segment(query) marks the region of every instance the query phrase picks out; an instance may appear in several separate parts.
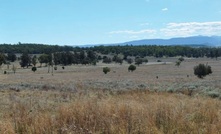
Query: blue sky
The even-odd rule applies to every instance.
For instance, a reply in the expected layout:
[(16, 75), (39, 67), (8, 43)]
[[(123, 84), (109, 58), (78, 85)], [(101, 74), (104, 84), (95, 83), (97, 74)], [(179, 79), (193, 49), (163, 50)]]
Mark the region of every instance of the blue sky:
[(70, 45), (100, 44), (124, 42), (133, 40), (159, 38), (165, 38), (180, 37), (200, 35), (206, 35), (210, 36), (215, 35), (221, 35), (221, 0), (0, 0), (0, 43), (8, 43), (15, 44), (19, 42), (26, 43), (42, 43), (47, 44)]

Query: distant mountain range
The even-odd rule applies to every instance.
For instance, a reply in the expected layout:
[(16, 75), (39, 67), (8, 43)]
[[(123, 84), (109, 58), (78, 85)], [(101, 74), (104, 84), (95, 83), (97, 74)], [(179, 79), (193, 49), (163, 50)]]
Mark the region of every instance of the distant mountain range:
[(148, 39), (132, 41), (127, 42), (123, 43), (120, 44), (125, 45), (127, 45), (125, 44), (132, 45), (194, 45), (211, 46), (221, 46), (221, 36), (193, 36), (189, 37), (183, 37), (167, 39)]
[(106, 46), (121, 45), (178, 45), (195, 46), (210, 46), (212, 47), (221, 46), (221, 36), (192, 36), (190, 37), (182, 37), (167, 39), (147, 39), (131, 41), (122, 43), (109, 44), (105, 44), (87, 45), (82, 46), (84, 47), (88, 47), (102, 45)]

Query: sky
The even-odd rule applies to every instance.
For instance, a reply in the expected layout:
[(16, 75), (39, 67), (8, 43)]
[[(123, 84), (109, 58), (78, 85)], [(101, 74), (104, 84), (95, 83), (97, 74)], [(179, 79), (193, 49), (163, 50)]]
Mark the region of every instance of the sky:
[(25, 43), (38, 43), (56, 45), (77, 45), (100, 44), (121, 43), (134, 40), (147, 39), (153, 39), (160, 38), (165, 39), (177, 37), (182, 37), (203, 35), (210, 36), (221, 36), (221, 0), (0, 0), (0, 44), (4, 43), (17, 44), (18, 42)]

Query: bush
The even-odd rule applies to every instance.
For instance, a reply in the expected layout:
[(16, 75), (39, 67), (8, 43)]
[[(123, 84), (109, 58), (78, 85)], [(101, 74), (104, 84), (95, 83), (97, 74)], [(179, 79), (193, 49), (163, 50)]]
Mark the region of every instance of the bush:
[(176, 62), (175, 66), (179, 67), (181, 63), (181, 61), (180, 60), (176, 61)]
[(211, 66), (207, 66), (207, 72), (208, 74), (212, 74), (212, 71)]
[(32, 67), (32, 71), (34, 72), (38, 69), (36, 67)]
[(123, 63), (123, 59), (120, 57), (116, 55), (112, 58), (112, 61), (116, 62), (114, 63), (118, 63), (122, 64)]
[(219, 92), (214, 91), (210, 91), (209, 93), (208, 91), (208, 96), (210, 96), (212, 98), (218, 98), (220, 96)]
[(13, 65), (12, 67), (12, 71), (14, 72), (15, 75), (16, 70), (16, 66)]
[(95, 66), (97, 63), (96, 59), (95, 61), (94, 59), (92, 62), (92, 66), (93, 64)]
[(104, 63), (108, 64), (112, 62), (111, 58), (106, 57), (103, 59), (103, 63)]
[(211, 74), (212, 72), (211, 66), (202, 64), (200, 64), (194, 67), (194, 73), (198, 78), (202, 78), (206, 76), (207, 75)]
[(108, 67), (104, 67), (103, 70), (103, 71), (106, 75), (109, 71), (110, 73), (110, 68)]
[(136, 60), (135, 58), (135, 64), (139, 66), (139, 65), (143, 63), (143, 60), (141, 58), (137, 58)]
[(56, 67), (55, 65), (54, 70), (57, 70), (57, 66)]
[(136, 71), (136, 66), (134, 65), (130, 65), (128, 68), (129, 73), (131, 71), (132, 73), (135, 69)]
[(145, 63), (148, 63), (148, 59), (144, 58), (141, 60)]
[(181, 56), (178, 60), (182, 62), (183, 60), (184, 62), (184, 58), (182, 57)]
[(131, 58), (130, 58), (126, 59), (126, 60), (128, 64), (132, 64), (133, 63), (133, 59)]

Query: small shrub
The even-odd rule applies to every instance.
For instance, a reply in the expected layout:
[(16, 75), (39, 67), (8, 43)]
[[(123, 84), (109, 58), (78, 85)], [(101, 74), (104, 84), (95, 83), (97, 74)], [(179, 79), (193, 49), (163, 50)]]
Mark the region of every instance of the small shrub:
[(13, 64), (12, 69), (12, 70), (14, 73), (15, 75), (16, 69), (16, 68)]
[(131, 71), (132, 73), (135, 69), (136, 71), (136, 66), (134, 65), (130, 65), (128, 68), (129, 73)]
[(34, 72), (38, 69), (35, 67), (33, 67), (30, 69)]
[(218, 98), (220, 96), (219, 92), (214, 91), (210, 91), (209, 93), (208, 91), (208, 96), (210, 96), (212, 98)]
[(109, 71), (110, 73), (110, 68), (108, 67), (104, 67), (103, 70), (103, 71), (106, 75)]
[(4, 74), (7, 74), (7, 71), (4, 71)]
[(212, 72), (211, 66), (202, 64), (200, 64), (194, 67), (194, 73), (198, 78), (202, 78), (206, 76), (207, 75), (211, 74)]
[(55, 65), (54, 70), (57, 70), (57, 67)]
[(182, 62), (183, 60), (184, 62), (184, 58), (182, 57), (181, 56), (178, 60)]
[(103, 59), (103, 63), (104, 63), (108, 64), (112, 62), (111, 58), (105, 57)]
[(207, 66), (207, 72), (208, 74), (212, 74), (212, 71), (211, 66)]
[(179, 67), (181, 63), (182, 62), (178, 60), (178, 62), (177, 60), (175, 66)]
[(163, 62), (161, 60), (157, 60), (157, 62)]
[(63, 67), (62, 65), (62, 69), (65, 69), (64, 65)]
[(175, 89), (173, 88), (168, 88), (167, 91), (169, 93), (174, 93), (175, 91)]
[(139, 66), (139, 65), (143, 63), (143, 60), (141, 58), (137, 58), (136, 60), (135, 58), (135, 64)]
[(114, 62), (122, 64), (123, 63), (123, 59), (120, 57), (116, 55), (112, 58), (112, 62), (113, 60)]
[(97, 63), (97, 61), (95, 59), (93, 62), (92, 60), (92, 65), (94, 65), (94, 67)]
[(131, 58), (129, 58), (126, 60), (128, 64), (132, 64), (133, 63), (133, 59)]
[(145, 63), (148, 63), (148, 59), (144, 58), (141, 60)]

